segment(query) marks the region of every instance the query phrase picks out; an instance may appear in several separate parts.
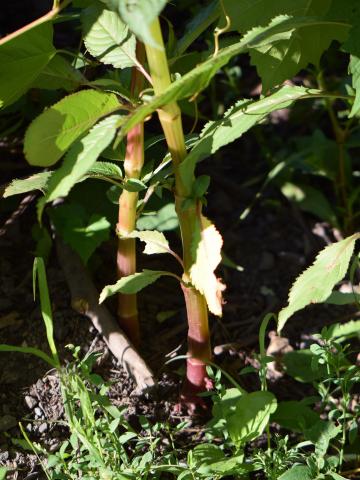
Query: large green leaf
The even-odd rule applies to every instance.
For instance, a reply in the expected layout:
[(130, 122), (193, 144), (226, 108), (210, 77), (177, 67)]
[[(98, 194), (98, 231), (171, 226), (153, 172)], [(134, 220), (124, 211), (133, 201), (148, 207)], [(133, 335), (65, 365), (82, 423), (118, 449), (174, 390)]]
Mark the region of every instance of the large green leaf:
[(52, 42), (53, 31), (51, 23), (44, 23), (0, 45), (0, 107), (5, 107), (14, 102), (29, 89), (34, 81), (55, 54), (56, 52)]
[(261, 435), (269, 421), (271, 413), (274, 413), (277, 407), (277, 402), (275, 397), (271, 392), (265, 391), (257, 391), (259, 392), (246, 393), (242, 395), (237, 402), (235, 412), (226, 418), (229, 434), (232, 440), (237, 447), (243, 446), (248, 442), (256, 438)]
[(114, 138), (116, 131), (116, 125), (119, 119), (119, 115), (113, 115), (106, 118), (93, 127), (89, 133), (84, 137), (76, 142), (67, 154), (60, 168), (54, 172), (48, 182), (46, 195), (39, 201), (39, 218), (41, 216), (45, 203), (53, 201), (58, 198), (66, 196), (74, 185), (81, 179), (94, 164), (101, 153), (110, 143)]
[(110, 223), (104, 216), (97, 214), (89, 214), (81, 205), (74, 203), (64, 204), (50, 210), (50, 216), (56, 230), (64, 241), (72, 247), (80, 256), (85, 265), (91, 256), (99, 245), (108, 239), (110, 234)]
[(118, 0), (118, 6), (119, 12), (123, 20), (129, 27), (134, 34), (144, 43), (152, 45), (156, 47), (156, 43), (152, 36), (150, 29), (150, 25), (153, 21), (160, 13), (166, 4), (168, 0), (133, 0), (130, 2), (127, 0)]
[(290, 36), (295, 29), (305, 27), (320, 25), (324, 23), (324, 19), (312, 18), (292, 18), (284, 16), (275, 19), (266, 27), (260, 28), (256, 28), (247, 33), (240, 41), (219, 51), (217, 55), (211, 57), (183, 76), (172, 83), (170, 87), (162, 94), (153, 98), (152, 100), (135, 110), (122, 124), (122, 128), (120, 134), (120, 138), (123, 138), (133, 126), (141, 122), (153, 112), (162, 107), (174, 101), (193, 96), (207, 87), (212, 78), (223, 66), (227, 64), (232, 57), (247, 52), (252, 48), (268, 45), (270, 45)]
[(297, 279), (291, 288), (288, 300), (288, 306), (282, 309), (279, 314), (278, 323), (278, 331), (281, 331), (287, 321), (294, 313), (310, 304), (324, 302), (328, 298), (336, 284), (343, 279), (348, 269), (350, 261), (354, 248), (356, 239), (360, 238), (360, 234), (357, 233), (343, 240), (328, 246), (318, 254), (313, 265), (303, 272)]
[(173, 276), (170, 272), (162, 271), (145, 270), (141, 272), (130, 275), (122, 278), (115, 283), (117, 284), (105, 286), (102, 291), (99, 298), (99, 303), (101, 303), (109, 297), (117, 293), (132, 294), (137, 293), (147, 286), (153, 283), (162, 276)]
[(136, 39), (129, 31), (128, 27), (122, 21), (117, 12), (105, 9), (96, 4), (83, 11), (82, 18), (85, 45), (90, 54), (99, 59), (102, 63), (111, 65), (117, 68), (124, 68), (133, 66), (136, 62), (136, 56), (135, 52), (136, 46)]
[(52, 58), (32, 84), (31, 87), (49, 90), (62, 89), (68, 91), (72, 91), (78, 88), (82, 84), (88, 83), (86, 79), (79, 70), (75, 69), (65, 58), (58, 54)]
[(220, 120), (210, 122), (206, 124), (201, 134), (199, 139), (180, 166), (180, 171), (184, 182), (191, 176), (197, 162), (215, 153), (219, 148), (232, 142), (241, 136), (253, 126), (261, 121), (270, 113), (278, 109), (287, 107), (297, 100), (303, 98), (307, 98), (320, 93), (318, 90), (311, 90), (301, 87), (284, 86), (275, 93), (269, 96), (256, 101), (248, 100), (241, 100), (228, 110)]
[(59, 101), (59, 102), (46, 110), (32, 122), (25, 134), (24, 147), (25, 155), (28, 161), (31, 165), (42, 166), (50, 166), (57, 162), (71, 145), (75, 141), (82, 135), (88, 131), (100, 118), (113, 112), (119, 109), (120, 105), (117, 99), (116, 95), (94, 90), (84, 90), (68, 96)]
[[(343, 41), (348, 34), (349, 26), (340, 23), (336, 25), (323, 23), (325, 24), (304, 28), (300, 28), (293, 32), (289, 39), (278, 42), (273, 45), (258, 47), (251, 52), (252, 63), (256, 66), (263, 83), (264, 92), (273, 86), (281, 84), (285, 80), (291, 78), (310, 63), (317, 65), (323, 52), (327, 49), (333, 40)], [(300, 17), (313, 17), (317, 16), (325, 18), (332, 2), (331, 0), (283, 0), (272, 2), (265, 0), (260, 0), (256, 2), (252, 0), (224, 0), (224, 7), (231, 20), (231, 29), (244, 33), (255, 27), (267, 25), (271, 19), (280, 15), (288, 15)]]

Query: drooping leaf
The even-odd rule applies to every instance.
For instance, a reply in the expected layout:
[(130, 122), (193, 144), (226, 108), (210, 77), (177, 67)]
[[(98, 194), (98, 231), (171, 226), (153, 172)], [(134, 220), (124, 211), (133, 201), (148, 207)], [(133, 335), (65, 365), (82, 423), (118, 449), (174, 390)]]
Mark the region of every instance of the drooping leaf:
[(150, 255), (152, 254), (169, 253), (170, 249), (168, 242), (163, 233), (156, 231), (145, 230), (143, 231), (134, 231), (126, 235), (127, 238), (137, 238), (146, 243), (143, 253)]
[(105, 287), (100, 294), (99, 303), (101, 303), (109, 297), (117, 293), (132, 294), (138, 293), (142, 289), (158, 280), (162, 276), (173, 276), (168, 272), (164, 271), (160, 271), (146, 270), (146, 269), (141, 272), (131, 275), (124, 277), (119, 280), (113, 285), (109, 285)]
[(231, 438), (234, 444), (239, 447), (261, 435), (269, 421), (270, 415), (274, 413), (277, 407), (277, 402), (275, 397), (271, 392), (265, 391), (257, 391), (259, 392), (246, 393), (241, 396), (237, 402), (235, 412), (226, 418), (227, 427)]
[(156, 42), (153, 38), (150, 27), (151, 24), (160, 13), (166, 4), (168, 0), (133, 0), (129, 2), (128, 0), (118, 0), (118, 7), (120, 15), (125, 23), (129, 26), (130, 30), (144, 43), (146, 43), (155, 47), (157, 46)]
[(79, 70), (75, 69), (66, 59), (59, 54), (52, 58), (32, 84), (31, 87), (49, 90), (63, 89), (67, 91), (72, 91), (78, 88), (82, 84), (88, 83), (86, 79)]
[(80, 205), (73, 203), (69, 203), (58, 206), (50, 210), (49, 214), (56, 230), (60, 237), (78, 253), (84, 264), (86, 264), (99, 245), (110, 238), (110, 223), (105, 217), (98, 214), (90, 214)]
[(307, 18), (290, 18), (285, 16), (276, 18), (266, 27), (253, 29), (249, 32), (238, 42), (230, 46), (220, 50), (217, 55), (211, 57), (186, 74), (172, 83), (170, 87), (162, 94), (153, 98), (152, 100), (138, 108), (123, 122), (120, 137), (123, 138), (133, 126), (142, 121), (153, 112), (165, 105), (171, 102), (190, 97), (200, 92), (207, 87), (214, 75), (236, 55), (247, 52), (251, 48), (273, 44), (290, 35), (292, 31), (302, 27), (320, 25), (324, 23), (331, 25), (337, 22), (327, 21), (321, 19)]
[(355, 234), (341, 241), (328, 246), (318, 254), (313, 265), (303, 272), (297, 279), (291, 288), (288, 300), (288, 306), (282, 309), (279, 314), (278, 323), (278, 331), (280, 332), (288, 319), (296, 312), (309, 304), (322, 302), (326, 301), (334, 287), (339, 281), (343, 279), (348, 269), (350, 260), (354, 249), (355, 242), (360, 236), (360, 234)]
[(261, 121), (270, 113), (281, 108), (286, 108), (295, 101), (302, 98), (307, 98), (320, 92), (315, 90), (311, 90), (300, 87), (284, 86), (275, 93), (269, 96), (256, 101), (248, 100), (241, 100), (228, 110), (220, 120), (210, 122), (206, 124), (198, 140), (180, 167), (180, 171), (184, 181), (192, 176), (193, 171), (197, 162), (215, 153), (217, 150), (239, 138), (253, 126)]
[(93, 127), (86, 136), (76, 142), (67, 154), (61, 166), (52, 175), (48, 183), (46, 195), (39, 201), (38, 208), (39, 206), (38, 214), (40, 218), (45, 204), (58, 198), (66, 196), (74, 185), (81, 179), (94, 164), (101, 153), (110, 143), (114, 138), (116, 131), (116, 125), (119, 119), (119, 115), (113, 115), (106, 118)]
[(41, 350), (37, 348), (33, 347), (26, 347), (16, 346), (4, 344), (0, 344), (0, 352), (15, 352), (34, 355), (41, 359), (50, 365), (51, 367), (56, 368), (57, 366), (51, 357)]
[(53, 31), (51, 23), (46, 22), (19, 35), (0, 45), (0, 107), (5, 107), (14, 102), (29, 89), (34, 81), (52, 58), (56, 52), (52, 42)]
[(85, 45), (90, 54), (105, 64), (109, 64), (120, 69), (133, 66), (136, 62), (136, 56), (135, 52), (136, 46), (136, 38), (130, 33), (127, 25), (123, 23), (117, 12), (105, 9), (98, 4), (94, 4), (83, 12), (81, 19), (83, 27)]
[[(291, 34), (290, 38), (276, 43), (277, 44), (258, 47), (251, 51), (252, 62), (256, 67), (262, 80), (264, 91), (291, 78), (310, 63), (318, 65), (321, 55), (330, 45), (333, 40), (345, 41), (350, 26), (341, 24), (332, 25), (324, 24), (311, 27), (299, 28)], [(293, 0), (280, 0), (270, 3), (266, 0), (255, 2), (251, 0), (224, 0), (224, 7), (231, 20), (231, 29), (244, 33), (255, 27), (267, 25), (271, 19), (280, 15), (288, 15), (305, 18), (318, 17), (325, 19), (331, 5), (331, 0), (298, 0), (295, 5)]]
[(16, 195), (27, 193), (34, 190), (39, 190), (43, 193), (45, 193), (47, 186), (49, 180), (53, 172), (47, 171), (49, 172), (40, 172), (30, 176), (30, 177), (23, 179), (16, 179), (12, 180), (10, 184), (6, 187), (3, 196), (4, 198)]
[(86, 132), (102, 117), (111, 113), (119, 109), (119, 103), (115, 95), (93, 90), (83, 90), (66, 97), (45, 111), (34, 120), (26, 131), (24, 143), (24, 150), (27, 161), (32, 165), (41, 166), (50, 166), (57, 162), (71, 145), (82, 135)]
[(201, 216), (199, 222), (198, 229), (194, 234), (192, 245), (192, 254), (194, 261), (190, 269), (190, 279), (195, 288), (201, 292), (205, 296), (210, 312), (218, 316), (222, 316), (222, 292), (225, 287), (217, 277), (214, 272), (221, 261), (221, 250), (223, 242), (222, 237), (213, 224), (205, 217)]

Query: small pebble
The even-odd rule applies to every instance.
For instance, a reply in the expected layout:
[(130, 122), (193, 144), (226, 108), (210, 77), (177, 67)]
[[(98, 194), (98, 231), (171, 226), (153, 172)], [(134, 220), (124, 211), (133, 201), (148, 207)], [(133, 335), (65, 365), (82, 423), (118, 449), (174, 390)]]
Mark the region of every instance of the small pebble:
[(35, 417), (38, 418), (43, 418), (44, 415), (42, 411), (39, 407), (36, 407), (34, 410)]
[(35, 398), (29, 395), (27, 395), (24, 400), (27, 407), (31, 410), (35, 408), (38, 402)]
[(38, 432), (41, 434), (45, 433), (47, 430), (47, 425), (46, 423), (42, 423), (38, 428)]

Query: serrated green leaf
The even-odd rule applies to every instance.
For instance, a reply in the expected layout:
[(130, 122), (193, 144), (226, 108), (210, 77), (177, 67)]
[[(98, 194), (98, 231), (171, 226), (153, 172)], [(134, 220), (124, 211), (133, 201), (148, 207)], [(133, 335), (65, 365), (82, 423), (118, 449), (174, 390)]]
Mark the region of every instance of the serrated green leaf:
[(219, 149), (239, 138), (253, 126), (261, 121), (270, 113), (281, 108), (285, 108), (292, 104), (293, 102), (302, 98), (307, 98), (320, 93), (318, 90), (311, 90), (301, 87), (284, 86), (275, 93), (266, 97), (256, 101), (248, 100), (241, 100), (228, 110), (220, 120), (210, 122), (206, 124), (198, 140), (194, 146), (180, 166), (180, 172), (185, 182), (192, 176), (196, 163), (213, 154)]
[(83, 27), (85, 45), (90, 54), (105, 64), (109, 64), (120, 69), (132, 66), (136, 64), (136, 56), (135, 52), (136, 46), (136, 39), (129, 31), (127, 25), (123, 23), (117, 12), (103, 8), (98, 4), (96, 4), (83, 11), (81, 18)]
[(106, 177), (110, 178), (119, 179), (119, 180), (123, 178), (123, 174), (121, 168), (117, 165), (111, 162), (98, 161), (87, 171), (87, 175), (91, 177)]
[(42, 211), (46, 203), (67, 195), (71, 189), (87, 172), (92, 167), (103, 150), (110, 144), (114, 137), (116, 132), (116, 125), (119, 120), (119, 115), (113, 115), (106, 118), (93, 127), (86, 136), (76, 142), (67, 154), (61, 166), (52, 175), (48, 183), (46, 195), (39, 201), (38, 208), (38, 214), (41, 218)]
[(271, 413), (274, 413), (277, 407), (277, 402), (275, 397), (271, 392), (265, 391), (257, 391), (259, 392), (246, 393), (242, 395), (237, 402), (235, 412), (226, 418), (227, 427), (231, 438), (235, 445), (239, 447), (261, 435), (269, 421)]
[(222, 316), (222, 292), (225, 287), (216, 276), (214, 272), (221, 261), (221, 250), (223, 242), (222, 237), (213, 224), (205, 217), (201, 216), (196, 232), (195, 230), (192, 245), (192, 255), (194, 260), (190, 270), (190, 278), (193, 286), (205, 296), (208, 307), (211, 313), (218, 316)]
[(53, 29), (51, 23), (44, 23), (21, 34), (0, 45), (0, 107), (5, 107), (14, 102), (29, 89), (34, 81), (52, 58), (56, 52), (52, 43)]
[(101, 303), (109, 297), (117, 293), (129, 294), (133, 294), (137, 293), (144, 288), (149, 285), (153, 283), (157, 280), (162, 276), (173, 276), (168, 272), (164, 271), (160, 271), (146, 270), (146, 269), (141, 272), (130, 275), (122, 278), (116, 282), (116, 284), (106, 286), (102, 291), (99, 298), (99, 303)]
[(82, 75), (80, 71), (76, 69), (64, 58), (58, 54), (52, 58), (32, 84), (31, 87), (49, 90), (62, 89), (68, 91), (72, 91), (78, 88), (82, 84), (88, 83), (87, 82), (86, 78)]
[(47, 186), (49, 180), (53, 172), (50, 171), (46, 172), (40, 172), (30, 176), (30, 177), (23, 179), (16, 179), (12, 180), (10, 184), (6, 187), (3, 196), (4, 198), (16, 195), (27, 193), (34, 190), (39, 190), (43, 193), (45, 193)]
[(118, 0), (118, 9), (121, 17), (135, 35), (144, 43), (157, 47), (157, 45), (151, 34), (150, 25), (160, 13), (166, 4), (168, 0), (133, 0), (130, 2), (127, 0)]
[[(349, 26), (341, 24), (335, 25), (324, 24), (312, 27), (300, 28), (293, 32), (289, 38), (273, 45), (269, 45), (257, 48), (251, 51), (252, 62), (256, 67), (263, 83), (263, 90), (267, 91), (272, 87), (280, 84), (285, 80), (291, 78), (310, 63), (317, 65), (323, 52), (328, 48), (333, 40), (343, 41), (348, 34)], [(244, 33), (255, 27), (267, 25), (271, 19), (281, 15), (290, 15), (296, 17), (325, 17), (331, 5), (331, 0), (298, 0), (295, 5), (293, 0), (280, 0), (270, 3), (266, 0), (255, 2), (251, 0), (224, 0), (224, 7), (231, 20), (231, 29)]]
[(71, 145), (82, 135), (86, 132), (102, 117), (118, 110), (120, 105), (115, 95), (93, 90), (84, 90), (68, 96), (59, 101), (59, 102), (46, 110), (34, 120), (26, 131), (24, 143), (24, 150), (27, 161), (32, 165), (41, 166), (50, 166), (57, 162)]
[(137, 238), (146, 243), (143, 253), (150, 255), (152, 254), (169, 253), (170, 249), (168, 242), (163, 233), (156, 231), (142, 230), (144, 231), (134, 231), (129, 234), (125, 235), (128, 238)]
[[(222, 67), (228, 63), (231, 58), (242, 53), (248, 52), (250, 48), (272, 44), (277, 42), (290, 32), (298, 28), (319, 25), (325, 22), (323, 19), (313, 18), (297, 18), (281, 17), (273, 20), (267, 27), (261, 28), (255, 28), (247, 33), (240, 41), (219, 51), (217, 55), (211, 57), (183, 76), (172, 83), (170, 87), (162, 94), (155, 97), (149, 102), (136, 109), (120, 126), (122, 127), (119, 138), (124, 138), (131, 128), (142, 121), (153, 112), (165, 105), (184, 98), (190, 97), (206, 88), (213, 77)], [(336, 22), (327, 21), (329, 25), (336, 24)]]
[(334, 287), (339, 281), (343, 279), (348, 269), (350, 260), (355, 246), (355, 242), (360, 236), (360, 234), (357, 233), (343, 240), (328, 246), (318, 254), (313, 265), (303, 272), (297, 279), (291, 288), (288, 300), (288, 306), (282, 309), (279, 314), (278, 323), (278, 331), (280, 332), (288, 319), (296, 312), (309, 304), (323, 302), (328, 298)]

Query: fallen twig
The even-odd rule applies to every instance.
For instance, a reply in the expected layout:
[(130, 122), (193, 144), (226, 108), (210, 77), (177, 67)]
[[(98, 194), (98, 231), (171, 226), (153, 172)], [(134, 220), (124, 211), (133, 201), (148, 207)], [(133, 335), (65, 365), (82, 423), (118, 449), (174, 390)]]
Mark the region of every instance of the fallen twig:
[(136, 382), (138, 390), (142, 391), (151, 387), (155, 384), (153, 373), (137, 352), (131, 343), (119, 327), (116, 321), (105, 306), (98, 304), (99, 295), (88, 272), (84, 266), (79, 256), (67, 245), (57, 237), (56, 243), (59, 262), (63, 270), (71, 293), (72, 301), (72, 307), (78, 312), (88, 317), (92, 322), (94, 326), (103, 337), (109, 349), (117, 359), (121, 365)]

